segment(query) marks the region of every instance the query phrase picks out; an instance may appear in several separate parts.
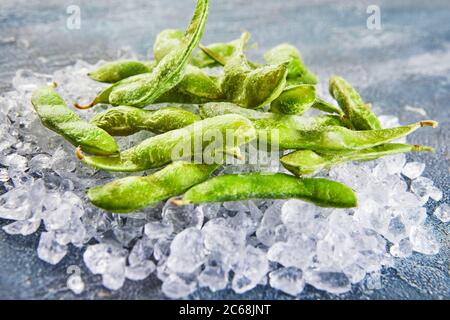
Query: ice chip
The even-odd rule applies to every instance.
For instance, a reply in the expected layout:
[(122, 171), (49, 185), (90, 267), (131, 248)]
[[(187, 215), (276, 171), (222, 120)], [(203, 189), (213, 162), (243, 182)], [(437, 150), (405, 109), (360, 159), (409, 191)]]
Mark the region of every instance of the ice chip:
[(450, 208), (448, 203), (444, 203), (440, 205), (435, 209), (434, 214), (439, 220), (446, 223), (450, 221)]
[(427, 228), (422, 225), (412, 227), (410, 234), (410, 241), (412, 245), (412, 249), (417, 252), (429, 255), (433, 255), (439, 253), (439, 244), (432, 231), (430, 228)]
[(137, 264), (126, 266), (125, 273), (125, 277), (131, 280), (138, 281), (138, 280), (142, 280), (146, 278), (152, 273), (155, 271), (156, 267), (154, 263), (152, 261), (148, 260), (144, 260)]
[(185, 297), (194, 292), (197, 284), (194, 282), (188, 282), (181, 278), (175, 274), (171, 274), (163, 281), (162, 288), (162, 292), (168, 297), (173, 299), (177, 299)]
[(331, 293), (338, 294), (346, 292), (351, 289), (350, 282), (348, 278), (345, 274), (341, 272), (325, 271), (308, 271), (305, 275), (306, 282), (318, 289), (327, 291)]
[(21, 235), (26, 236), (31, 234), (37, 231), (41, 223), (41, 219), (34, 220), (30, 219), (32, 220), (22, 220), (16, 221), (1, 228), (7, 233), (13, 235)]
[(412, 180), (417, 178), (421, 175), (425, 168), (425, 164), (417, 162), (408, 162), (403, 168), (401, 173), (405, 176)]
[(37, 251), (39, 258), (44, 261), (54, 265), (61, 261), (63, 257), (67, 254), (67, 247), (58, 243), (55, 238), (55, 234), (52, 232), (42, 232), (41, 234), (39, 243)]
[(287, 268), (281, 268), (277, 270), (273, 271), (269, 274), (270, 282), (271, 287), (277, 289), (293, 296), (298, 294), (303, 291), (305, 285), (305, 281), (303, 277), (303, 272), (299, 269), (292, 267)]
[(206, 252), (205, 252), (203, 235), (200, 230), (193, 228), (188, 228), (177, 235), (172, 242), (170, 246), (170, 254), (167, 262), (168, 266), (172, 271), (182, 273), (192, 273), (204, 263), (206, 258)]

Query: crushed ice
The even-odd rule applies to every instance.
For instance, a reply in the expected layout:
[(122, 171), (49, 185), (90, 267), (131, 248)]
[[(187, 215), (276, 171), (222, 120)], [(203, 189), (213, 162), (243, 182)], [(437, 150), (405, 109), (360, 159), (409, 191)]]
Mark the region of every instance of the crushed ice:
[[(404, 154), (364, 163), (346, 163), (322, 174), (351, 186), (356, 191), (360, 204), (358, 208), (345, 210), (320, 208), (297, 200), (281, 201), (251, 201), (176, 207), (168, 202), (129, 216), (112, 215), (91, 206), (84, 195), (85, 189), (125, 175), (118, 173), (98, 172), (79, 163), (73, 155), (73, 148), (61, 138), (42, 126), (29, 103), (32, 90), (53, 80), (59, 83), (59, 91), (69, 104), (93, 97), (101, 85), (86, 78), (86, 72), (96, 67), (79, 60), (75, 65), (59, 70), (52, 76), (19, 69), (13, 81), (14, 90), (0, 95), (1, 142), (0, 147), (0, 180), (4, 190), (0, 198), (0, 218), (14, 220), (2, 228), (8, 234), (25, 236), (36, 232), (42, 225), (37, 252), (40, 259), (56, 265), (64, 258), (71, 244), (84, 249), (84, 264), (92, 273), (101, 275), (104, 287), (114, 290), (120, 289), (126, 280), (140, 281), (154, 274), (162, 281), (162, 291), (170, 298), (183, 298), (202, 286), (214, 291), (230, 288), (238, 293), (243, 293), (261, 284), (267, 284), (290, 295), (300, 294), (306, 284), (337, 294), (349, 291), (352, 284), (363, 282), (368, 289), (375, 289), (381, 286), (380, 273), (381, 267), (392, 265), (393, 258), (407, 258), (414, 251), (430, 255), (439, 252), (439, 245), (431, 229), (425, 226), (426, 212), (424, 205), (430, 199), (437, 201), (442, 200), (442, 191), (435, 187), (432, 180), (421, 176), (425, 168), (423, 163), (407, 162)], [(84, 290), (84, 283), (78, 275), (72, 275), (68, 280), (68, 288), (78, 295)], [(435, 217), (445, 222), (449, 221), (449, 204), (441, 204), (434, 212)], [(121, 146), (129, 146), (146, 137), (149, 133), (140, 133), (120, 140)], [(391, 116), (381, 116), (382, 123), (388, 127), (399, 125), (398, 118)], [(79, 112), (82, 117), (91, 117), (94, 110)], [(245, 172), (253, 168), (238, 168)]]

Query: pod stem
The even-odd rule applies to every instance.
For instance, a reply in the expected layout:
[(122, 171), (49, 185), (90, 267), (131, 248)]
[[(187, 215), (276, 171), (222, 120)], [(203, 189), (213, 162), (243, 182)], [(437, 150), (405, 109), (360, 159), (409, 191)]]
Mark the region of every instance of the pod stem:
[(218, 63), (223, 66), (226, 64), (225, 58), (218, 54), (212, 51), (212, 50), (201, 44), (199, 44), (199, 47), (205, 54)]
[(78, 146), (75, 151), (75, 153), (76, 157), (80, 160), (84, 160), (84, 155), (82, 151), (80, 146)]
[(439, 127), (438, 126), (438, 122), (437, 122), (433, 120), (423, 120), (418, 123), (421, 127), (430, 126), (433, 128)]
[(418, 152), (434, 152), (435, 150), (434, 148), (427, 146), (418, 145), (414, 145), (413, 150), (411, 151)]
[(185, 205), (190, 203), (186, 201), (181, 200), (183, 199), (177, 199), (173, 198), (169, 200), (170, 203), (176, 205), (176, 206), (180, 206)]
[(96, 105), (96, 103), (97, 102), (94, 101), (90, 102), (90, 103), (86, 105), (82, 105), (78, 103), (74, 103), (74, 107), (78, 109), (83, 110), (89, 109)]

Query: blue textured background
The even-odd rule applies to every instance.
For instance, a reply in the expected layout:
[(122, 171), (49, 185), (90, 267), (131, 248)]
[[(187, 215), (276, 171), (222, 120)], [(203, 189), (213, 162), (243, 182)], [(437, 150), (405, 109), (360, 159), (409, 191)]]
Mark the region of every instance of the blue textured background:
[[(449, 153), (450, 67), (450, 1), (311, 1), (211, 0), (210, 14), (202, 42), (228, 41), (237, 37), (242, 30), (249, 30), (260, 47), (249, 54), (254, 58), (270, 47), (287, 40), (300, 48), (306, 62), (321, 77), (323, 84), (332, 73), (342, 74), (353, 83), (361, 84), (361, 92), (365, 100), (373, 102), (377, 111), (398, 116), (403, 123), (419, 120), (422, 116), (403, 110), (406, 104), (420, 107), (426, 110), (429, 118), (440, 120), (440, 129), (427, 130), (425, 134), (412, 136), (411, 142), (431, 145), (438, 149), (435, 155), (408, 155), (408, 159), (414, 159), (428, 164), (424, 175), (433, 179), (445, 194), (441, 203), (449, 200)], [(193, 9), (194, 0), (172, 1), (118, 1), (34, 0), (18, 1), (2, 0), (0, 4), (0, 91), (11, 90), (11, 80), (16, 70), (22, 68), (48, 73), (81, 59), (94, 62), (100, 59), (115, 59), (120, 46), (129, 46), (142, 57), (148, 56), (154, 38), (163, 28), (184, 28)], [(82, 263), (82, 251), (73, 247), (59, 265), (52, 266), (38, 259), (36, 252), (38, 234), (26, 237), (8, 235), (0, 230), (0, 299), (17, 298), (73, 299), (80, 298), (146, 299), (164, 298), (159, 290), (160, 282), (154, 276), (140, 282), (127, 281), (121, 290), (114, 292), (102, 288), (100, 277), (92, 275)], [(398, 269), (384, 269), (382, 279), (383, 289), (369, 290), (357, 284), (350, 293), (337, 297), (327, 294), (308, 286), (299, 297), (305, 299), (328, 299), (332, 298), (357, 299), (449, 299), (449, 250), (448, 227), (430, 216), (442, 246), (439, 256), (427, 256), (416, 254), (400, 263)], [(195, 293), (192, 298), (287, 299), (292, 298), (268, 287), (260, 286), (244, 295), (236, 295), (230, 290), (214, 293), (204, 290)], [(67, 267), (73, 264), (81, 266), (86, 289), (82, 295), (76, 296), (66, 288)], [(371, 4), (380, 5), (383, 30), (379, 31), (368, 30), (366, 26), (366, 7)], [(66, 26), (66, 8), (73, 3), (81, 7), (81, 30), (69, 30)], [(429, 70), (415, 69), (414, 60), (429, 61)], [(436, 203), (427, 203), (428, 214), (433, 213)]]

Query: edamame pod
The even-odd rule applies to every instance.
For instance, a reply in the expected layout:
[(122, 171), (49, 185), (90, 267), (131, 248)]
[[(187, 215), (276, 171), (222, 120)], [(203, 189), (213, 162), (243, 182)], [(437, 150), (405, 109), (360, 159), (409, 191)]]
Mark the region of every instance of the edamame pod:
[(132, 60), (119, 60), (104, 64), (92, 72), (88, 73), (88, 76), (92, 79), (100, 82), (111, 83), (115, 83), (123, 79), (139, 74), (148, 73), (152, 71), (156, 65), (156, 62), (144, 62)]
[(301, 115), (314, 105), (316, 101), (316, 93), (315, 86), (306, 84), (307, 85), (301, 85), (291, 86), (284, 89), (280, 96), (271, 102), (270, 107), (270, 112), (287, 114), (294, 115)]
[(110, 134), (114, 136), (125, 136), (130, 135), (142, 130), (146, 130), (156, 133), (161, 133), (185, 127), (197, 121), (201, 120), (200, 116), (181, 108), (173, 107), (169, 107), (163, 108), (153, 111), (127, 106), (120, 106), (108, 110), (95, 116), (90, 122), (98, 127), (103, 129)]
[(334, 76), (330, 78), (329, 87), (330, 94), (334, 97), (350, 122), (356, 130), (367, 130), (380, 129), (382, 128), (380, 122), (374, 113), (372, 112), (370, 104), (366, 104), (356, 90), (344, 79), (338, 76)]
[(236, 201), (254, 199), (289, 199), (294, 198), (310, 202), (323, 207), (351, 208), (357, 206), (357, 200), (353, 191), (348, 187), (340, 183), (326, 179), (314, 178), (299, 178), (290, 175), (278, 173), (274, 174), (254, 173), (248, 174), (235, 174), (218, 176), (197, 185), (188, 190), (184, 195), (181, 200), (173, 200), (174, 203), (180, 205), (192, 203), (204, 203), (213, 202)]
[(73, 145), (79, 147), (84, 151), (92, 154), (105, 155), (117, 154), (119, 151), (116, 141), (104, 130), (83, 120), (74, 112), (69, 108), (55, 90), (54, 86), (46, 86), (36, 89), (33, 93), (31, 99), (32, 104), (42, 123), (46, 127), (62, 136)]
[(328, 168), (341, 163), (349, 161), (358, 161), (373, 160), (385, 156), (409, 152), (433, 152), (433, 148), (424, 146), (404, 144), (398, 144), (392, 143), (346, 153), (330, 154), (317, 153), (310, 150), (299, 150), (284, 156), (279, 160), (285, 168), (294, 174), (300, 176), (313, 174), (324, 168)]
[(208, 0), (198, 0), (194, 14), (185, 34), (181, 45), (176, 49), (169, 52), (155, 67), (152, 72), (137, 75), (127, 78), (116, 83), (102, 91), (92, 102), (85, 106), (75, 105), (78, 108), (84, 109), (89, 108), (98, 103), (108, 103), (112, 105), (125, 105), (137, 107), (142, 107), (156, 101), (160, 96), (174, 87), (183, 79), (185, 66), (189, 57), (194, 49), (198, 46), (206, 21), (208, 13)]
[(195, 164), (182, 161), (178, 161), (173, 163), (158, 171), (148, 176), (131, 176), (113, 181), (101, 186), (90, 188), (87, 193), (88, 199), (96, 206), (111, 212), (125, 213), (137, 210), (154, 204), (158, 202), (181, 194), (191, 187), (206, 180), (218, 166), (216, 165)]
[(278, 64), (283, 62), (288, 61), (288, 70), (287, 79), (288, 85), (307, 84), (317, 84), (317, 77), (305, 66), (303, 62), (299, 51), (293, 46), (289, 44), (285, 43), (277, 46), (268, 51), (264, 54), (264, 58), (267, 63), (272, 64)]
[(317, 98), (312, 108), (323, 111), (324, 112), (330, 113), (334, 114), (333, 113), (341, 115), (343, 114), (341, 110), (337, 107), (330, 103), (320, 98)]
[(270, 103), (280, 95), (284, 88), (286, 83), (287, 67), (287, 63), (282, 63), (274, 65), (266, 65), (256, 67), (248, 61), (244, 54), (244, 50), (249, 37), (249, 33), (244, 33), (240, 39), (239, 45), (231, 58), (227, 62), (224, 68), (224, 77), (222, 83), (222, 89), (227, 101), (232, 102), (240, 106), (248, 108), (256, 109)]
[[(225, 59), (231, 57), (236, 49), (237, 41), (235, 40), (228, 43), (215, 43), (205, 47), (200, 45), (202, 49), (194, 51), (189, 59), (189, 63), (194, 66), (201, 68), (210, 67), (216, 67), (222, 65), (208, 55), (208, 54), (203, 51), (206, 50), (210, 53), (217, 55)], [(167, 29), (159, 33), (156, 38), (153, 49), (153, 53), (156, 60), (159, 61), (171, 51), (179, 47), (184, 36), (184, 34), (181, 30), (175, 29)]]
[(184, 128), (174, 130), (146, 139), (139, 144), (129, 149), (124, 151), (118, 156), (105, 157), (99, 156), (85, 156), (79, 152), (77, 154), (78, 158), (87, 164), (104, 170), (130, 172), (143, 170), (160, 167), (173, 161), (204, 155), (205, 152), (217, 153), (218, 150), (224, 153), (236, 152), (236, 149), (239, 145), (244, 144), (256, 138), (256, 131), (250, 120), (241, 116), (231, 114), (216, 117), (197, 122)]

